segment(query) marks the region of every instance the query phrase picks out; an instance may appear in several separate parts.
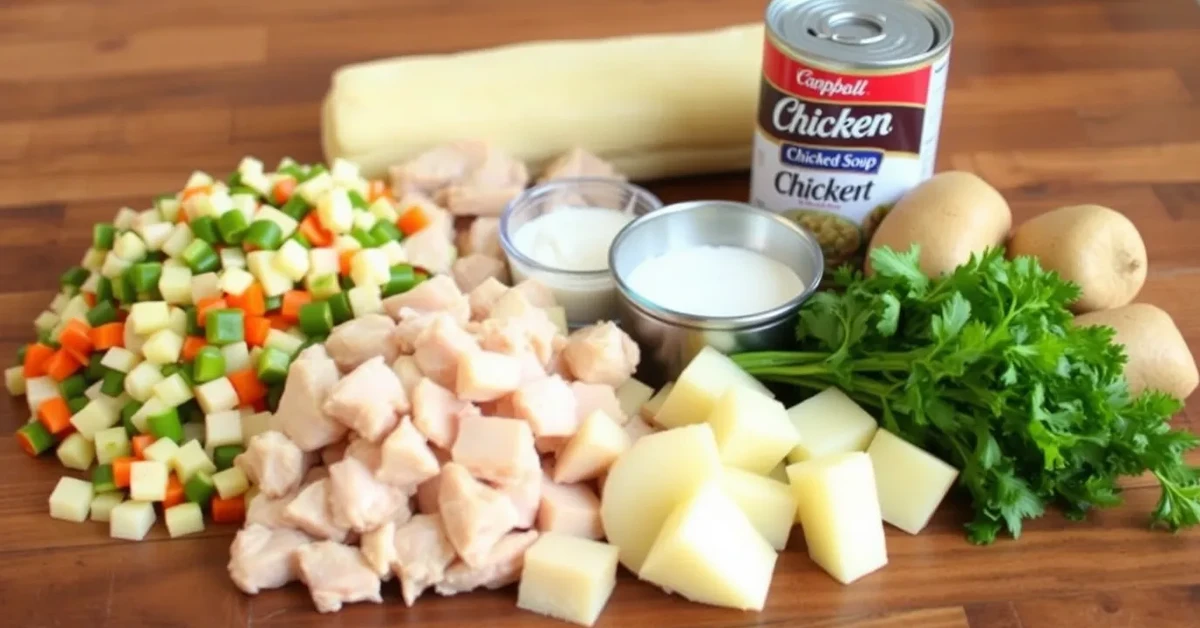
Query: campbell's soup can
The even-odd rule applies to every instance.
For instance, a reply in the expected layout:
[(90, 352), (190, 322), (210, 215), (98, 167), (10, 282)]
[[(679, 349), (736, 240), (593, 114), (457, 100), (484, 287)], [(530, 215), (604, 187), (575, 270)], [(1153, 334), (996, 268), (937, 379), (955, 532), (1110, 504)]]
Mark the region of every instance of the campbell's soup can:
[(751, 176), (751, 204), (785, 215), (811, 231), (820, 243), (830, 271), (845, 263), (859, 263), (875, 229), (900, 196), (933, 174), (948, 71), (953, 25), (947, 10), (930, 0), (775, 0), (767, 6), (763, 70)]

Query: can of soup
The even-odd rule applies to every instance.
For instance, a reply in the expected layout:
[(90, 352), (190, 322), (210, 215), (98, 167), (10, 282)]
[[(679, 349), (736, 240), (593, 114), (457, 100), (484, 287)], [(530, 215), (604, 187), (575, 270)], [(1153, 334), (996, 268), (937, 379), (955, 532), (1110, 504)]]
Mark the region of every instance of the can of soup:
[(933, 173), (954, 27), (947, 11), (933, 0), (773, 0), (767, 8), (762, 79), (751, 175), (751, 204), (785, 215), (811, 231), (821, 244), (828, 269), (859, 260), (875, 229), (898, 198)]

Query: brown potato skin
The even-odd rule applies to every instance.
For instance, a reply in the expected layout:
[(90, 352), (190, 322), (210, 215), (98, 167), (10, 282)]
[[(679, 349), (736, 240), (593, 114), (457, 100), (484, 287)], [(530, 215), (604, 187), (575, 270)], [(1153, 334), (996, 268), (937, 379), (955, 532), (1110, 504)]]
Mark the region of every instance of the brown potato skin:
[(1075, 319), (1076, 324), (1082, 326), (1105, 325), (1116, 330), (1116, 341), (1124, 345), (1129, 359), (1125, 369), (1125, 375), (1131, 390), (1135, 395), (1145, 390), (1160, 390), (1180, 399), (1188, 397), (1200, 383), (1200, 372), (1182, 334), (1169, 314), (1156, 306), (1144, 303), (1134, 303), (1118, 308), (1079, 315)]
[[(950, 271), (968, 261), (971, 255), (1003, 243), (1012, 227), (1012, 214), (1006, 201), (996, 189), (975, 174), (961, 171), (946, 171), (937, 174), (914, 188), (901, 198), (879, 226), (871, 240), (868, 251), (884, 246), (903, 252), (915, 244), (920, 244), (920, 269), (932, 278)], [(869, 276), (874, 271), (868, 262), (866, 271)]]
[(1014, 230), (1008, 249), (1009, 257), (1036, 256), (1044, 269), (1056, 271), (1062, 277), (1079, 285), (1082, 293), (1080, 299), (1071, 305), (1072, 312), (1084, 313), (1121, 307), (1134, 301), (1146, 281), (1148, 263), (1146, 247), (1135, 225), (1121, 213), (1101, 205), (1075, 205), (1056, 209), (1029, 219)]

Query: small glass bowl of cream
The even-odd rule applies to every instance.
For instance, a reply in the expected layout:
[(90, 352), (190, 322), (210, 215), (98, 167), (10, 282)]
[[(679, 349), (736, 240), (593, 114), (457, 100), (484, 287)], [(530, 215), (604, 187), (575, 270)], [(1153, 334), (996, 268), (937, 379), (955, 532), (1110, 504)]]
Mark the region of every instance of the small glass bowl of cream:
[(567, 178), (550, 181), (530, 188), (509, 203), (500, 218), (500, 242), (508, 260), (514, 283), (532, 278), (548, 287), (564, 309), (568, 326), (577, 327), (615, 318), (617, 309), (616, 285), (608, 267), (610, 247), (618, 232), (635, 219), (662, 207), (662, 202), (644, 188), (618, 179), (604, 178)]

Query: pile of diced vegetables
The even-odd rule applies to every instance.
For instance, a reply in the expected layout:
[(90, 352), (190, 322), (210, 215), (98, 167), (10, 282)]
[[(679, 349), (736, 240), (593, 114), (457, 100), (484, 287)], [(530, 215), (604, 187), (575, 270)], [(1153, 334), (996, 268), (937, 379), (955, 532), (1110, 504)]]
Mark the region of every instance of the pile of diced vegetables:
[(205, 510), (214, 522), (240, 522), (244, 517), (250, 483), (233, 461), (250, 437), (263, 431), (282, 391), (290, 361), (306, 345), (323, 340), (333, 327), (349, 319), (382, 310), (382, 298), (409, 290), (428, 275), (407, 263), (402, 239), (430, 225), (431, 219), (420, 206), (400, 211), (383, 182), (363, 180), (354, 164), (302, 165), (285, 158), (274, 172), (264, 172), (262, 162), (248, 156), (224, 182), (196, 171), (179, 193), (161, 196), (145, 212), (122, 208), (112, 222), (94, 225), (93, 243), (80, 264), (61, 275), (61, 291), (35, 322), (37, 341), (19, 349), (16, 365), (5, 372), (9, 393), (26, 396), (32, 417), (15, 435), (21, 447), (33, 457), (53, 451), (65, 467), (90, 473), (90, 481), (64, 476), (49, 499), (52, 517), (109, 521), (114, 538), (142, 539), (156, 519), (155, 503), (161, 504), (172, 537), (203, 530)]

